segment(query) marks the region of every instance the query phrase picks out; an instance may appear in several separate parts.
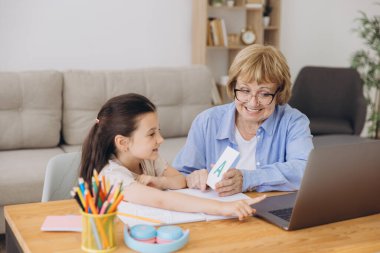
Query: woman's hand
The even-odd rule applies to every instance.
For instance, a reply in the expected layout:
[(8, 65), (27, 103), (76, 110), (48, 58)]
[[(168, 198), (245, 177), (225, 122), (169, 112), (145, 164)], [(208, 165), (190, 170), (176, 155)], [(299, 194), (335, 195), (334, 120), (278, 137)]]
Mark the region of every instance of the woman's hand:
[(233, 168), (231, 169), (230, 169), (225, 173), (224, 174), (221, 181), (216, 184), (215, 187), (216, 192), (218, 192), (219, 196), (227, 196), (242, 192), (243, 180), (243, 176), (240, 170), (235, 169), (237, 168)]
[(230, 202), (221, 202), (220, 214), (224, 216), (236, 216), (241, 220), (242, 220), (247, 217), (251, 216), (255, 213), (255, 209), (253, 209), (250, 205), (257, 203), (261, 201), (267, 197), (264, 194), (263, 196), (255, 198)]
[(187, 187), (190, 188), (195, 189), (199, 189), (202, 191), (206, 191), (207, 186), (206, 184), (208, 175), (208, 171), (205, 169), (201, 169), (193, 172), (187, 176), (186, 175), (186, 179)]

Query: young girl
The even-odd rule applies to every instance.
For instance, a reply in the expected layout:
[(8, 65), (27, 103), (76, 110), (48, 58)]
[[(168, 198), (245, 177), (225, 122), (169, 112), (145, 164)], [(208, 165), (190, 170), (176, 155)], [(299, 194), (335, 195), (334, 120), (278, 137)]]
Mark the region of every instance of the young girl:
[(131, 93), (112, 98), (101, 108), (95, 123), (91, 129), (83, 145), (81, 163), (81, 175), (90, 186), (94, 167), (100, 176), (104, 175), (112, 184), (122, 181), (123, 192), (125, 200), (134, 203), (170, 210), (188, 212), (201, 212), (214, 215), (237, 216), (240, 220), (251, 215), (254, 210), (249, 206), (263, 199), (259, 198), (229, 202), (224, 202), (200, 198), (172, 191), (161, 191), (167, 189), (179, 189), (187, 187), (185, 177), (161, 159), (158, 152), (159, 145), (164, 141), (159, 130), (159, 123), (155, 105), (145, 97), (141, 95)]

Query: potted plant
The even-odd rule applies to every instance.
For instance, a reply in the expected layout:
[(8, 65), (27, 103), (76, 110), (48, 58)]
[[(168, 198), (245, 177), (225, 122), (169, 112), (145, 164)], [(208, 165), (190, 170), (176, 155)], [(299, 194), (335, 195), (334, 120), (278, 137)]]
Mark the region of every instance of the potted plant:
[(270, 15), (272, 11), (272, 7), (268, 4), (265, 4), (263, 14), (263, 19), (264, 27), (268, 27), (270, 23)]
[(367, 101), (369, 110), (367, 116), (367, 120), (369, 124), (368, 132), (368, 136), (372, 138), (379, 138), (380, 114), (379, 110), (380, 90), (380, 16), (378, 15), (369, 18), (365, 13), (361, 11), (361, 17), (356, 20), (358, 22), (358, 26), (354, 31), (365, 41), (366, 48), (355, 52), (351, 60), (351, 66), (359, 72), (364, 85), (364, 95)]

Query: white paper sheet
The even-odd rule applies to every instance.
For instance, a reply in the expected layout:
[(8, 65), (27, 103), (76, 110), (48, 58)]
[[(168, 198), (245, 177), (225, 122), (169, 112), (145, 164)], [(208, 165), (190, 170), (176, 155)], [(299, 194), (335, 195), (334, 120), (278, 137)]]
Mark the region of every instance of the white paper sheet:
[(232, 164), (239, 155), (239, 152), (234, 149), (230, 147), (227, 147), (219, 158), (218, 160), (210, 172), (209, 172), (207, 180), (207, 185), (208, 185), (213, 189), (215, 189), (215, 184), (219, 182), (222, 178), (223, 174), (230, 168)]

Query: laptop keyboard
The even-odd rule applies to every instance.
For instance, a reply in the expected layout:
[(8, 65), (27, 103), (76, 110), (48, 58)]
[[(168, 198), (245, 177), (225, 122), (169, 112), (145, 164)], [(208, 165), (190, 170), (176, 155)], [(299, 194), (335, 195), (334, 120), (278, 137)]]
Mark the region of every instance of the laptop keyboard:
[(269, 213), (270, 213), (281, 218), (282, 219), (287, 220), (285, 221), (290, 221), (290, 219), (293, 208), (283, 208), (285, 209), (280, 209), (269, 211)]

